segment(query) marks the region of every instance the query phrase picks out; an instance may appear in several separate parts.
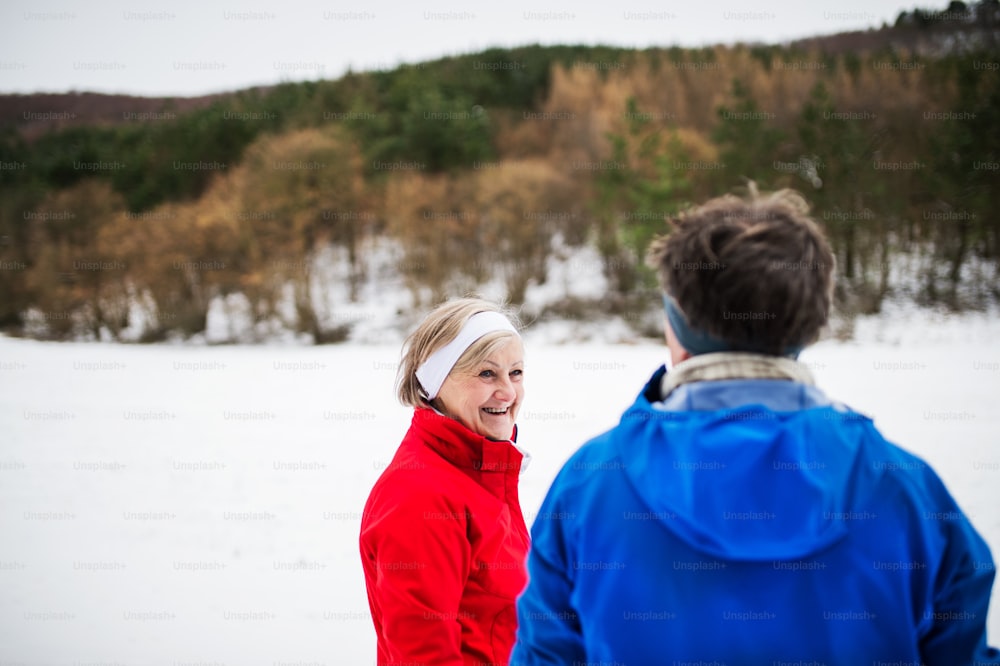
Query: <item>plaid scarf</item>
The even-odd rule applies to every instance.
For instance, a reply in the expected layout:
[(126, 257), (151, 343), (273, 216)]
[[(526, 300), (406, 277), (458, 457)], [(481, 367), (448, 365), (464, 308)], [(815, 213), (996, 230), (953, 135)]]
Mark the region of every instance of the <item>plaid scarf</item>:
[(791, 358), (743, 352), (717, 352), (696, 355), (680, 363), (664, 376), (661, 382), (661, 394), (664, 399), (677, 387), (684, 384), (702, 381), (737, 379), (776, 379), (793, 381), (815, 386), (815, 381), (811, 372), (805, 364)]

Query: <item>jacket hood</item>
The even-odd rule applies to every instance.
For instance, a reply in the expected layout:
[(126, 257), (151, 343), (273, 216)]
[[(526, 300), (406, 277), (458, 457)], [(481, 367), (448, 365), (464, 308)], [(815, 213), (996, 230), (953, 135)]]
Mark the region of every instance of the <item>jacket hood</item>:
[[(730, 409), (667, 411), (652, 406), (659, 399), (660, 369), (624, 416), (615, 432), (615, 444), (624, 459), (631, 461), (624, 473), (637, 494), (659, 522), (698, 551), (727, 560), (759, 561), (800, 559), (822, 551), (846, 536), (845, 516), (864, 491), (851, 485), (852, 469), (861, 464), (861, 447), (872, 427), (869, 418), (830, 405), (787, 411), (774, 411), (761, 404), (744, 404)], [(861, 478), (872, 475), (872, 470), (859, 470)]]

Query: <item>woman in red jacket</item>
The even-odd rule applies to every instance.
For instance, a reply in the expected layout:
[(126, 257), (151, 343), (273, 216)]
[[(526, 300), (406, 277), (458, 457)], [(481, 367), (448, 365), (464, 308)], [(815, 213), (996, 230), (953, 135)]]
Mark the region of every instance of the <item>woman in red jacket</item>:
[(494, 304), (478, 299), (461, 299), (445, 303), (432, 311), (406, 341), (396, 386), (401, 403), (415, 407), (411, 424), (392, 461), (372, 488), (362, 519), (360, 546), (370, 607), (377, 636), (378, 666), (506, 666), (515, 639), (516, 623), (515, 600), (527, 582), (525, 566), (529, 538), (518, 500), (518, 482), (523, 456), (515, 444), (515, 419), (523, 398), (523, 347), (516, 329)]

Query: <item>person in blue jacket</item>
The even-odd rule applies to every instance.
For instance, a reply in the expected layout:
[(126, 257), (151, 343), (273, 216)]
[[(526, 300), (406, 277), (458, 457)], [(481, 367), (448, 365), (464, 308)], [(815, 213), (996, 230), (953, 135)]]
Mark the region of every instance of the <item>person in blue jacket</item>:
[(995, 568), (989, 549), (927, 463), (886, 441), (867, 417), (830, 400), (817, 388), (807, 367), (795, 359), (826, 323), (832, 297), (834, 256), (802, 197), (789, 189), (762, 197), (752, 190), (750, 198), (722, 197), (676, 217), (671, 234), (654, 242), (648, 259), (661, 278), (672, 371), (659, 368), (615, 427), (579, 448), (558, 474), (533, 524), (528, 586), (518, 601), (518, 632), (510, 666), (817, 666), (954, 666), (1000, 664), (1000, 652), (987, 646), (985, 626)]

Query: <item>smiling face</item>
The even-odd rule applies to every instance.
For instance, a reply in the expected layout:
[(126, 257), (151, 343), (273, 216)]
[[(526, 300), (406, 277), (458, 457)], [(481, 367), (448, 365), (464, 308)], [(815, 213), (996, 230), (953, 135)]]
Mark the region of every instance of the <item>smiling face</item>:
[(514, 424), (524, 395), (523, 376), (523, 346), (519, 338), (513, 336), (509, 341), (467, 372), (452, 371), (442, 385), (436, 399), (442, 412), (464, 424), (470, 430), (494, 440), (507, 440), (511, 437)]

